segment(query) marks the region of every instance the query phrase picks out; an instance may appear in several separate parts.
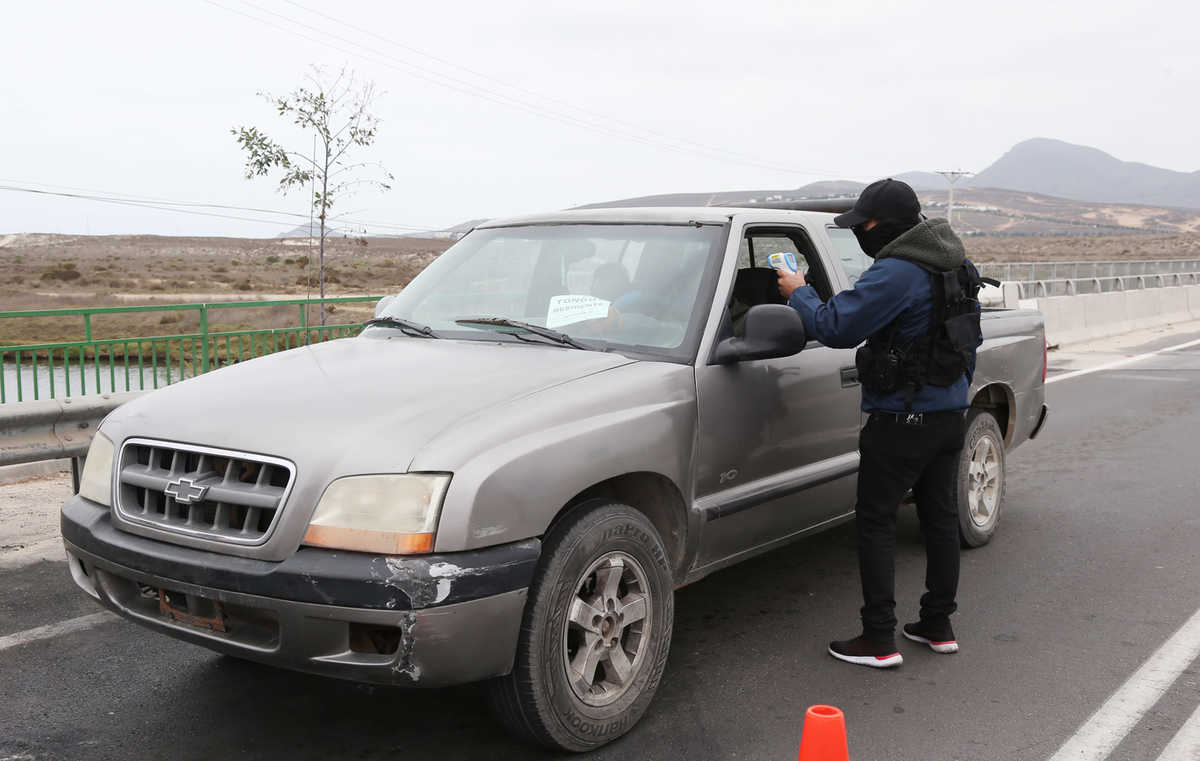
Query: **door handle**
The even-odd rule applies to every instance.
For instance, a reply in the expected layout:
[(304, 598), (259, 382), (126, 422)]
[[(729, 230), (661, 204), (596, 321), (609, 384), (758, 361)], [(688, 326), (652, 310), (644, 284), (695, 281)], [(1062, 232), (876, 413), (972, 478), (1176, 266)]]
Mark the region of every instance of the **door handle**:
[(846, 389), (860, 384), (857, 366), (850, 367), (845, 367), (840, 369), (841, 381), (841, 386)]

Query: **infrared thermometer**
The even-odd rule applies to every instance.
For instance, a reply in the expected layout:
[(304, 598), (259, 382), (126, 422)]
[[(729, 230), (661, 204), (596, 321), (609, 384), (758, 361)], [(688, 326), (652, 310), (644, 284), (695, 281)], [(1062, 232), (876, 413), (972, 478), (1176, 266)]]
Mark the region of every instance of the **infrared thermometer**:
[(769, 266), (776, 269), (785, 269), (792, 272), (798, 272), (798, 265), (794, 254), (790, 252), (779, 252), (770, 254), (768, 258)]

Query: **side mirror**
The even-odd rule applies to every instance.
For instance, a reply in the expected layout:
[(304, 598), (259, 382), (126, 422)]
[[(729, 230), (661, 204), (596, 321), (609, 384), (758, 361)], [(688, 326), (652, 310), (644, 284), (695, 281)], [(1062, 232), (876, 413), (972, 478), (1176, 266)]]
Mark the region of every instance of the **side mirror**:
[(377, 303), (374, 310), (374, 317), (380, 317), (385, 312), (387, 308), (394, 299), (396, 295), (389, 295), (381, 298)]
[(777, 358), (794, 355), (803, 349), (807, 341), (806, 333), (801, 317), (792, 307), (778, 304), (762, 304), (750, 308), (746, 316), (744, 337), (731, 337), (723, 340), (714, 348), (713, 359), (714, 364), (727, 364), (744, 361)]

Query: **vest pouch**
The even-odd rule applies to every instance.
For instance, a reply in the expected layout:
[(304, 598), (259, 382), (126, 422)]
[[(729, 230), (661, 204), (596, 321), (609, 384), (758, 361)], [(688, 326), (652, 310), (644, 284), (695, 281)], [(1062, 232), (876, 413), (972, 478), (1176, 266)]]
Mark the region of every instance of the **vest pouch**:
[(861, 385), (866, 389), (876, 393), (890, 393), (901, 387), (902, 358), (895, 352), (873, 349), (869, 343), (858, 348), (855, 357), (855, 364)]
[(976, 347), (981, 337), (980, 314), (973, 310), (969, 313), (958, 315), (945, 320), (944, 326), (948, 342), (955, 352), (962, 352)]
[(942, 339), (934, 342), (930, 359), (927, 382), (936, 386), (948, 386), (953, 384), (966, 372), (971, 354), (977, 346), (981, 337), (979, 313), (972, 312), (947, 319), (943, 324)]

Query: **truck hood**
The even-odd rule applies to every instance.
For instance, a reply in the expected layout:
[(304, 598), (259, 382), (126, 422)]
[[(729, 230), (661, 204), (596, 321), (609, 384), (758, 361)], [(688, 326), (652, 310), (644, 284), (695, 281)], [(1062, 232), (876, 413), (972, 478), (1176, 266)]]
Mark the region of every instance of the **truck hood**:
[(138, 398), (117, 409), (104, 424), (104, 432), (117, 443), (133, 435), (284, 457), (296, 462), (303, 480), (311, 484), (351, 473), (404, 472), (423, 445), (464, 418), (475, 416), (492, 406), (634, 362), (620, 355), (540, 345), (384, 336), (333, 341), (290, 350), (211, 372)]

